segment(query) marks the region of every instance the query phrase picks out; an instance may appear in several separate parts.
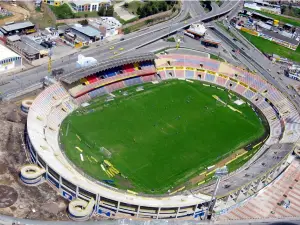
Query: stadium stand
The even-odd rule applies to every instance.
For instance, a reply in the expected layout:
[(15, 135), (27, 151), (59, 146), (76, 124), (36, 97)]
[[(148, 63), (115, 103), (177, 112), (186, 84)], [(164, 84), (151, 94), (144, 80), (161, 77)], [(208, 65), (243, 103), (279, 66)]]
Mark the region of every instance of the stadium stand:
[[(279, 192), (274, 195), (268, 192), (272, 188), (276, 189), (281, 179), (287, 179), (299, 169), (299, 165), (289, 159), (289, 154), (293, 151), (294, 143), (300, 136), (299, 113), (283, 94), (261, 78), (230, 65), (207, 58), (174, 54), (161, 56), (153, 62), (156, 57), (152, 54), (132, 56), (103, 62), (92, 67), (65, 75), (60, 77), (60, 81), (50, 86), (37, 96), (29, 110), (27, 121), (26, 141), (32, 162), (45, 169), (45, 179), (55, 187), (62, 196), (69, 200), (80, 199), (88, 203), (91, 199), (95, 200), (94, 212), (108, 217), (117, 213), (144, 218), (177, 218), (188, 217), (193, 218), (204, 215), (215, 186), (214, 182), (203, 185), (193, 191), (193, 195), (182, 193), (157, 198), (152, 196), (133, 195), (122, 191), (83, 175), (74, 168), (64, 156), (60, 148), (58, 137), (60, 126), (65, 117), (79, 107), (82, 103), (87, 102), (94, 98), (122, 88), (147, 82), (186, 77), (190, 79), (200, 79), (208, 85), (225, 87), (235, 92), (240, 96), (248, 99), (253, 103), (252, 107), (261, 111), (268, 121), (270, 128), (270, 135), (261, 145), (260, 149), (246, 164), (233, 174), (223, 177), (221, 182), (230, 185), (219, 187), (218, 198), (216, 205), (219, 214), (228, 213), (219, 217), (225, 219), (244, 218), (250, 215), (250, 211), (233, 213), (229, 212), (243, 203), (246, 211), (252, 206), (256, 193), (270, 195), (275, 199), (272, 204), (283, 200)], [(291, 202), (296, 202), (294, 195), (300, 191), (297, 181), (285, 181), (280, 183), (284, 190), (289, 186), (293, 187), (287, 195)], [(285, 210), (280, 214), (289, 215), (294, 215), (299, 209), (295, 203), (291, 211)], [(270, 205), (269, 212), (276, 211), (269, 216), (280, 215), (277, 205), (274, 210)], [(255, 207), (259, 208), (269, 203), (262, 201), (261, 205)]]
[(292, 163), (284, 173), (268, 186), (265, 188), (254, 197), (250, 199), (242, 205), (232, 210), (226, 214), (220, 216), (216, 219), (219, 221), (239, 220), (246, 219), (256, 219), (277, 218), (292, 217), (296, 217), (300, 215), (300, 206), (299, 201), (300, 189), (300, 185), (298, 181), (300, 180), (300, 165), (299, 160), (292, 161)]

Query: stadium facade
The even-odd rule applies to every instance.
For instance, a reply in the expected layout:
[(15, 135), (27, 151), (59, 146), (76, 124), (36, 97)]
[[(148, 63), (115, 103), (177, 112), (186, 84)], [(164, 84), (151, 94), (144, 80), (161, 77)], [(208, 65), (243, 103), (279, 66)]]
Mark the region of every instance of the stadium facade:
[[(170, 195), (158, 196), (152, 196), (122, 191), (89, 177), (72, 165), (61, 150), (59, 136), (60, 126), (65, 118), (82, 104), (98, 97), (122, 88), (147, 82), (156, 81), (160, 82), (168, 79), (197, 80), (211, 86), (230, 90), (241, 96), (251, 104), (258, 108), (268, 121), (270, 129), (269, 135), (256, 155), (237, 171), (222, 178), (222, 182), (231, 184), (227, 186), (220, 186), (217, 196), (215, 214), (223, 214), (233, 209), (269, 184), (289, 166), (289, 156), (294, 148), (294, 143), (298, 140), (300, 135), (299, 114), (291, 102), (278, 90), (260, 77), (244, 70), (225, 63), (202, 57), (182, 55), (162, 55), (157, 58), (151, 54), (144, 54), (109, 61), (65, 75), (57, 82), (46, 88), (34, 101), (29, 111), (25, 133), (27, 147), (33, 164), (38, 165), (40, 169), (35, 170), (35, 176), (30, 176), (24, 169), (21, 173), (21, 179), (28, 184), (38, 183), (45, 179), (65, 198), (71, 201), (69, 211), (73, 219), (87, 219), (93, 212), (110, 217), (114, 216), (118, 217), (131, 216), (141, 218), (163, 219), (170, 218), (183, 218), (190, 219), (204, 216), (211, 199), (214, 183), (210, 183), (191, 191), (179, 191)], [(76, 210), (76, 206), (81, 206), (84, 210)]]

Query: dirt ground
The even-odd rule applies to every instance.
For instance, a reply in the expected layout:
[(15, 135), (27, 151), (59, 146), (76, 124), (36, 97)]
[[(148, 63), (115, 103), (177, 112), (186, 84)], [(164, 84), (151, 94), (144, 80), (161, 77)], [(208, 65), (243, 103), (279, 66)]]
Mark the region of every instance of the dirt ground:
[[(0, 186), (0, 214), (22, 218), (48, 220), (69, 220), (66, 211), (69, 202), (62, 198), (46, 181), (37, 186), (27, 186), (22, 183), (19, 178), (19, 172), (21, 167), (25, 164), (29, 163), (22, 145), (23, 141), (22, 138), (24, 131), (24, 125), (26, 121), (26, 115), (20, 111), (20, 106), (21, 100), (19, 99), (14, 102), (6, 103), (0, 103)], [(98, 216), (93, 216), (92, 220), (102, 220), (105, 218)], [(34, 98), (32, 94), (30, 98)]]
[(0, 25), (4, 25), (6, 23), (11, 22), (15, 21), (14, 22), (27, 20), (30, 16), (30, 12), (27, 10), (19, 6), (14, 6), (8, 3), (2, 2), (1, 0), (0, 5), (0, 6), (4, 8), (13, 13), (13, 16), (7, 17), (0, 20)]
[(41, 11), (39, 12), (35, 10), (35, 6), (34, 1), (19, 1), (16, 6), (6, 3), (0, 1), (0, 6), (4, 8), (13, 13), (13, 16), (5, 18), (0, 20), (0, 25), (4, 25), (5, 23), (15, 21), (13, 22), (18, 22), (26, 20), (29, 20), (36, 25), (38, 29), (43, 29), (50, 26), (54, 26), (55, 25), (50, 17), (42, 7)]

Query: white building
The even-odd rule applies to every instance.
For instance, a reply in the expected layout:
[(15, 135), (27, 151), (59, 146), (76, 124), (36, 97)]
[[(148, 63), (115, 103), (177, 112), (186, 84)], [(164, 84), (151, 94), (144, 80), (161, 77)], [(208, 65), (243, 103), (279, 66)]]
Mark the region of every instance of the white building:
[(107, 37), (116, 35), (119, 33), (119, 29), (120, 29), (122, 25), (118, 20), (113, 17), (100, 17), (99, 19), (91, 20), (89, 20), (89, 24), (94, 27), (100, 30), (104, 37)]
[(256, 1), (252, 1), (246, 2), (244, 3), (244, 7), (247, 8), (253, 9), (255, 10), (267, 12), (273, 14), (281, 14), (281, 10), (279, 5), (274, 5), (267, 2), (265, 2), (261, 0), (254, 0)]
[(78, 12), (86, 12), (99, 11), (100, 7), (103, 6), (107, 6), (111, 5), (111, 0), (73, 0), (69, 2), (73, 9)]
[(2, 45), (0, 45), (0, 75), (2, 71), (7, 71), (14, 68), (21, 67), (22, 65), (22, 60), (21, 56), (12, 51), (6, 47)]
[(200, 36), (204, 36), (206, 31), (207, 31), (207, 30), (204, 25), (203, 23), (194, 23), (194, 25), (193, 23), (187, 31), (188, 32), (192, 34)]

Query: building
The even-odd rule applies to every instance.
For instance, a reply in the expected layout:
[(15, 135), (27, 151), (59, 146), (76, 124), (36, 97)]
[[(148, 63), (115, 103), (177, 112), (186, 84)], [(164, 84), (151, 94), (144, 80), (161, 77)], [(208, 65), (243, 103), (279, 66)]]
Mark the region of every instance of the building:
[(48, 50), (43, 47), (37, 43), (33, 40), (26, 36), (23, 36), (21, 37), (17, 35), (12, 35), (14, 36), (9, 36), (7, 39), (7, 45), (11, 47), (10, 48), (22, 55), (26, 60), (31, 61), (38, 60), (36, 59), (42, 58), (47, 55), (48, 55)]
[(122, 25), (118, 20), (113, 17), (100, 17), (99, 19), (91, 20), (89, 22), (90, 25), (100, 30), (101, 34), (105, 37), (113, 36), (118, 34), (120, 29)]
[(256, 10), (270, 13), (275, 14), (281, 14), (281, 12), (280, 5), (276, 5), (265, 2), (261, 0), (256, 0), (254, 1), (245, 2), (244, 4), (244, 7)]
[(59, 6), (65, 3), (67, 1), (61, 0), (43, 0), (43, 2), (50, 5)]
[(188, 30), (187, 31), (187, 32), (197, 36), (200, 37), (204, 36), (207, 29), (205, 28), (204, 24), (200, 23), (196, 23), (192, 24)]
[(6, 47), (2, 45), (0, 45), (0, 73), (6, 71), (22, 66), (22, 60), (21, 56), (20, 56)]
[(14, 23), (6, 25), (0, 27), (0, 32), (4, 34), (4, 36), (7, 36), (17, 34), (28, 34), (36, 32), (35, 27), (35, 25), (29, 21), (25, 21), (25, 22)]
[(300, 67), (299, 65), (295, 65), (295, 64), (289, 67), (288, 68), (288, 69), (284, 71), (285, 76), (289, 77), (290, 78), (294, 79), (298, 81), (300, 81)]
[(103, 37), (99, 31), (95, 29), (90, 26), (83, 26), (79, 24), (74, 24), (70, 29), (71, 32), (82, 39), (86, 42), (94, 42), (99, 40), (103, 38)]
[(74, 1), (70, 1), (70, 4), (73, 9), (78, 12), (86, 12), (99, 11), (99, 8), (103, 6), (110, 6), (111, 4), (111, 0), (72, 0)]

